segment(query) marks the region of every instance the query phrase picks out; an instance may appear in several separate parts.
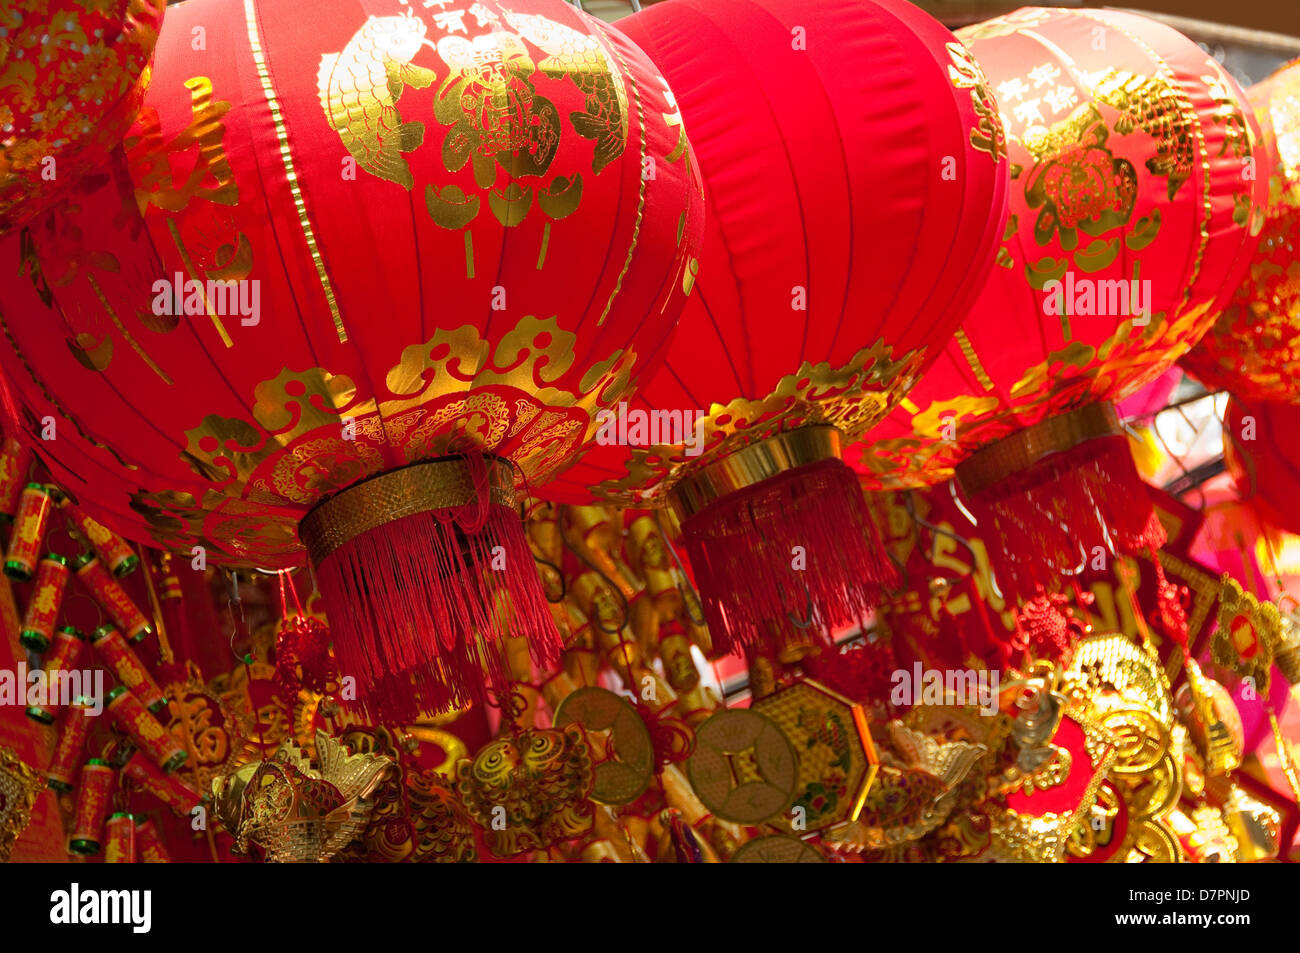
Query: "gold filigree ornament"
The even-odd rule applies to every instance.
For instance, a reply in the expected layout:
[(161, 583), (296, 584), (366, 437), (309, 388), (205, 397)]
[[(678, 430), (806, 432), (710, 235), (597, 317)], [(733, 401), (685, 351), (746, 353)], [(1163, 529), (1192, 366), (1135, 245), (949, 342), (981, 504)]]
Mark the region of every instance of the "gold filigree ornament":
[(629, 448), (624, 477), (603, 481), (592, 490), (599, 498), (626, 505), (667, 504), (680, 521), (726, 493), (756, 484), (775, 475), (801, 465), (840, 456), (840, 448), (875, 425), (916, 384), (924, 354), (915, 349), (897, 357), (883, 339), (857, 353), (842, 367), (804, 361), (796, 372), (782, 377), (769, 395), (758, 399), (737, 398), (725, 404), (713, 403), (697, 424), (695, 454), (683, 443)]
[(1178, 689), (1176, 700), (1181, 720), (1187, 726), (1190, 738), (1203, 762), (1205, 774), (1224, 775), (1240, 766), (1244, 750), (1244, 733), (1241, 717), (1231, 696), (1223, 686), (1205, 675), (1194, 659), (1188, 658), (1186, 662), (1186, 683)]
[(1255, 691), (1261, 695), (1267, 693), (1275, 650), (1282, 641), (1282, 618), (1278, 606), (1272, 603), (1262, 603), (1252, 594), (1245, 592), (1238, 582), (1226, 573), (1222, 576), (1218, 618), (1218, 627), (1211, 641), (1212, 656), (1215, 663), (1245, 679), (1253, 680)]
[(370, 753), (351, 755), (339, 741), (319, 731), (315, 742), (318, 769), (294, 741), (285, 742), (268, 760), (249, 764), (213, 780), (214, 811), (221, 822), (236, 839), (237, 852), (247, 852), (251, 843), (261, 847), (270, 862), (326, 862), (364, 830), (374, 805), (372, 797), (395, 763), (391, 759)]
[(995, 807), (991, 809), (992, 837), (988, 851), (981, 856), (980, 860), (1025, 863), (1058, 863), (1064, 861), (1076, 828), (1087, 821), (1107, 774), (1114, 749), (1108, 749), (1108, 753), (1100, 763), (1095, 763), (1083, 797), (1074, 809), (1059, 812), (1051, 811), (1035, 814), (1009, 808)]
[(959, 740), (945, 742), (934, 736), (907, 727), (902, 721), (888, 722), (887, 728), (894, 750), (882, 752), (881, 764), (874, 784), (868, 792), (862, 817), (833, 828), (826, 835), (827, 842), (850, 852), (888, 850), (920, 839), (945, 824), (958, 802), (961, 787), (987, 750), (983, 744)]
[(406, 463), (465, 453), (495, 454), (505, 450), (517, 471), (510, 480), (540, 485), (596, 431), (596, 413), (626, 396), (637, 355), (622, 349), (591, 365), (574, 391), (555, 386), (573, 366), (576, 335), (560, 328), (556, 317), (522, 316), (494, 347), (472, 325), (437, 330), (427, 342), (406, 347), (387, 373), (376, 397), (364, 397), (353, 378), (318, 367), (300, 371), (285, 370), (255, 387), (253, 408), (247, 417), (207, 416), (187, 433), (183, 457), (205, 490), (138, 491), (131, 504), (148, 522), (156, 542), (185, 553), (195, 544), (223, 553), (227, 564), (279, 569), (295, 563), (300, 546), (297, 527), (304, 511), (329, 495), (390, 468), (394, 452)]
[(1071, 844), (1077, 846), (1096, 841), (1091, 831), (1082, 830), (1117, 811), (1125, 814), (1123, 842), (1106, 854), (1110, 862), (1177, 862), (1184, 856), (1169, 819), (1182, 791), (1183, 730), (1175, 719), (1176, 708), (1158, 659), (1120, 633), (1105, 633), (1080, 640), (1070, 666), (1062, 675), (1063, 690), (1070, 694), (1071, 711), (1101, 727), (1116, 746), (1109, 779), (1115, 804), (1108, 804), (1101, 791), (1091, 816), (1075, 830)]
[(44, 778), (22, 761), (12, 749), (0, 746), (0, 862), (7, 862), (17, 839), (29, 823), (31, 810), (37, 798), (44, 789)]
[(1113, 708), (1138, 708), (1147, 712), (1168, 732), (1173, 723), (1174, 715), (1172, 700), (1159, 663), (1122, 633), (1102, 633), (1078, 641), (1071, 663), (1062, 676), (1062, 689), (1070, 697), (1072, 705), (1085, 708), (1096, 718)]
[(1012, 736), (1020, 748), (1016, 763), (1005, 773), (1014, 786), (1006, 795), (1005, 806), (991, 807), (992, 836), (989, 849), (981, 860), (1021, 862), (1064, 862), (1069, 845), (1075, 841), (1075, 829), (1088, 820), (1101, 790), (1122, 752), (1113, 733), (1083, 710), (1064, 707), (1065, 698), (1053, 687), (1065, 681), (1052, 664), (1041, 661), (1027, 683), (1029, 691)]
[(508, 857), (577, 837), (592, 829), (595, 808), (590, 800), (595, 780), (595, 770), (584, 731), (575, 723), (561, 729), (536, 729), (507, 735), (489, 742), (478, 751), (473, 760), (462, 760), (457, 767), (457, 790), (470, 817), (482, 828), (488, 848), (498, 857)]

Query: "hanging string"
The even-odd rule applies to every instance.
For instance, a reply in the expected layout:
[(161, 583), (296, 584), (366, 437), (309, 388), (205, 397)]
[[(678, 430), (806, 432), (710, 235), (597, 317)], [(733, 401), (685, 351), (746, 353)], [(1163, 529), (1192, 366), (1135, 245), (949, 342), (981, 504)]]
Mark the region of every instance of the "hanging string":
[(153, 574), (152, 560), (148, 559), (146, 549), (138, 545), (135, 550), (143, 571), (147, 595), (154, 618), (156, 635), (157, 634), (160, 663), (169, 666), (174, 663), (174, 654), (170, 645), (165, 621)]
[(1083, 589), (1079, 581), (1078, 577), (1071, 577), (1071, 583), (1075, 594), (1076, 606), (1081, 614), (1085, 627), (1085, 631), (1091, 633), (1093, 629), (1092, 619), (1088, 609), (1088, 605), (1092, 600), (1089, 596)]
[(1293, 759), (1289, 743), (1283, 733), (1271, 703), (1266, 699), (1264, 705), (1278, 752), (1283, 772), (1297, 802), (1300, 802), (1300, 777)]

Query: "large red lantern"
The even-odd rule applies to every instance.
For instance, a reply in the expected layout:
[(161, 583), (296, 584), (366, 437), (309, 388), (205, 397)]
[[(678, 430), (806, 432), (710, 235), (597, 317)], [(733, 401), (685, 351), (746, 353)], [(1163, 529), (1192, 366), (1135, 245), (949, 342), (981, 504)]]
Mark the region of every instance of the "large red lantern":
[(163, 16), (166, 0), (103, 0), (94, 4), (78, 0), (9, 0), (0, 11), (0, 234), (29, 220), (66, 193), (82, 176), (101, 165), (118, 144), (139, 110), (149, 78), (149, 65)]
[(1300, 454), (1294, 450), (1294, 435), (1300, 432), (1300, 405), (1277, 402), (1248, 402), (1233, 398), (1228, 404), (1224, 422), (1224, 456), (1226, 465), (1243, 500), (1253, 507), (1264, 522), (1289, 533), (1300, 533)]
[(356, 676), (361, 706), (390, 719), (462, 703), (481, 693), (480, 665), (499, 675), (499, 635), (531, 635), (539, 663), (555, 657), (558, 641), (515, 510), (515, 487), (543, 485), (595, 433), (595, 413), (624, 399), (659, 358), (694, 275), (703, 208), (681, 124), (663, 77), (626, 38), (560, 0), (482, 1), (469, 10), (428, 9), (399, 0), (329, 3), (308, 8), (281, 0), (204, 0), (173, 8), (159, 46), (148, 100), (115, 165), (0, 250), (22, 279), (0, 289), (4, 336), (0, 359), (33, 436), (45, 418), (57, 424), (57, 439), (35, 443), (55, 474), (93, 517), (124, 534), (234, 565), (292, 567), (309, 551), (325, 599), (342, 674)]
[[(668, 505), (679, 520), (710, 628), (723, 649), (753, 645), (790, 619), (824, 629), (865, 613), (888, 566), (868, 538), (870, 526), (853, 473), (840, 461), (839, 446), (876, 422), (905, 394), (956, 326), (988, 268), (1004, 222), (1007, 174), (1001, 125), (978, 65), (947, 30), (910, 4), (896, 0), (672, 0), (618, 23), (668, 76), (695, 144), (710, 206), (700, 276), (664, 369), (611, 427), (630, 448), (595, 446), (552, 492), (580, 500), (592, 484), (606, 498)], [(636, 437), (637, 417), (670, 425)], [(685, 430), (665, 432), (685, 416)]]
[(1300, 267), (1297, 263), (1297, 244), (1300, 240), (1300, 61), (1289, 64), (1249, 91), (1250, 100), (1273, 164), (1268, 204), (1259, 247), (1244, 281), (1221, 316), (1181, 363), (1209, 387), (1225, 389), (1250, 401), (1300, 401)]
[(909, 398), (851, 454), (868, 487), (883, 488), (932, 484), (956, 475), (981, 516), (993, 521), (1011, 574), (1031, 593), (1035, 584), (1053, 585), (1097, 550), (1132, 552), (1161, 544), (1164, 535), (1144, 493), (1113, 403), (1156, 378), (1191, 346), (1214, 320), (1248, 264), (1262, 220), (1269, 160), (1238, 87), (1213, 59), (1172, 29), (1138, 16), (1105, 11), (1028, 8), (960, 31), (988, 75), (1002, 111), (1013, 169), (1010, 223), (992, 275), (954, 341)]

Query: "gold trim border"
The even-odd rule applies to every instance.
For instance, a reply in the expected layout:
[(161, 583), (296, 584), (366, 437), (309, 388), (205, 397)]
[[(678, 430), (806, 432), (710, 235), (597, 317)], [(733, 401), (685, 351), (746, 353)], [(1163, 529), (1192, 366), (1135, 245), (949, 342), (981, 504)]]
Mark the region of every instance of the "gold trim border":
[[(351, 486), (327, 498), (306, 514), (299, 525), (299, 534), (313, 564), (318, 566), (343, 544), (373, 529), (418, 513), (468, 505), (478, 497), (468, 462), (465, 457), (446, 457), (418, 463), (382, 473)], [(491, 503), (514, 508), (515, 498), (512, 466), (502, 458), (487, 458)]]
[(977, 494), (1016, 473), (1024, 471), (1049, 455), (1066, 451), (1084, 442), (1124, 433), (1114, 405), (1106, 402), (1097, 402), (1051, 417), (1019, 430), (989, 445), (955, 467), (956, 476), (967, 495)]
[(282, 162), (300, 226), (309, 249), (340, 343), (347, 343), (348, 337), (329, 276), (326, 270), (302, 194), (292, 156), (282, 110), (270, 77), (257, 26), (254, 0), (243, 0), (251, 50), (275, 130)]
[(679, 521), (687, 519), (722, 497), (803, 465), (841, 456), (842, 433), (832, 425), (810, 425), (777, 434), (737, 450), (684, 479), (673, 487), (668, 497), (670, 506)]

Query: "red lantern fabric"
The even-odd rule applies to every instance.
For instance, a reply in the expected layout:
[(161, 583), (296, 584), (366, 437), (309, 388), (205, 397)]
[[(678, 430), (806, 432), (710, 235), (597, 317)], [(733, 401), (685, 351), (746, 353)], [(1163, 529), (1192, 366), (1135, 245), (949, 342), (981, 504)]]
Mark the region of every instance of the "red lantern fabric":
[(1260, 519), (1280, 530), (1300, 534), (1300, 454), (1294, 451), (1294, 435), (1300, 432), (1300, 405), (1278, 402), (1248, 402), (1235, 398), (1228, 403), (1224, 424), (1224, 458), (1241, 498), (1255, 509)]
[(867, 429), (906, 393), (955, 327), (982, 279), (1003, 225), (1007, 171), (1000, 123), (978, 66), (947, 30), (910, 4), (896, 0), (673, 0), (618, 22), (668, 76), (695, 146), (710, 204), (700, 274), (665, 367), (603, 436), (571, 470), (545, 493), (566, 501), (600, 498), (670, 505), (677, 513), (712, 631), (724, 649), (756, 643), (782, 615), (832, 625), (863, 613), (886, 568), (868, 540), (869, 526), (852, 473), (838, 459), (839, 440)]
[(165, 0), (108, 0), (92, 4), (78, 0), (9, 0), (0, 11), (0, 234), (28, 221), (57, 200), (84, 175), (104, 163), (138, 113), (149, 80), (148, 68), (165, 9)]
[(958, 32), (988, 74), (1006, 125), (1013, 176), (1010, 219), (996, 267), (961, 329), (917, 389), (849, 455), (867, 487), (884, 489), (937, 483), (958, 473), (969, 494), (998, 524), (1006, 553), (1032, 584), (1055, 585), (1094, 546), (1130, 551), (1158, 544), (1164, 537), (1144, 495), (1117, 417), (1107, 406), (1160, 376), (1213, 322), (1253, 254), (1266, 200), (1268, 157), (1239, 88), (1214, 60), (1174, 30), (1138, 16), (1107, 11), (1026, 8)]
[(1183, 359), (1182, 365), (1209, 387), (1226, 390), (1252, 401), (1300, 401), (1300, 283), (1296, 260), (1296, 245), (1300, 237), (1300, 60), (1287, 65), (1248, 91), (1249, 99), (1272, 163), (1268, 205), (1259, 248), (1243, 283), (1219, 319)]
[(302, 562), (299, 522), (313, 513), (314, 555), (343, 673), (358, 676), (364, 706), (392, 702), (390, 714), (460, 703), (475, 693), (477, 666), (498, 664), (492, 643), (508, 624), (554, 651), (555, 634), (514, 509), (513, 489), (543, 484), (595, 433), (595, 412), (623, 400), (658, 361), (691, 283), (703, 219), (688, 145), (662, 76), (625, 37), (559, 0), (486, 1), (467, 11), (429, 10), (397, 0), (334, 3), (310, 10), (282, 0), (202, 0), (169, 12), (145, 107), (112, 167), (0, 249), (16, 271), (22, 246), (35, 250), (25, 277), (0, 289), (4, 336), (0, 359), (33, 437), (47, 416), (57, 421), (58, 440), (34, 442), (53, 472), (93, 517), (121, 534), (228, 564), (278, 568)]

